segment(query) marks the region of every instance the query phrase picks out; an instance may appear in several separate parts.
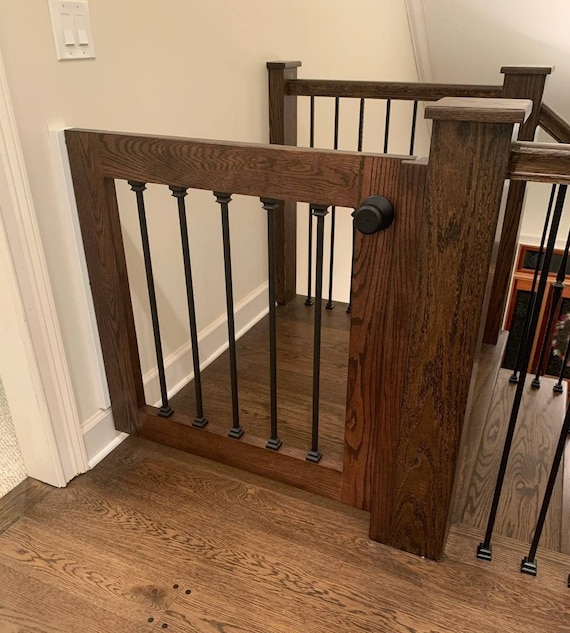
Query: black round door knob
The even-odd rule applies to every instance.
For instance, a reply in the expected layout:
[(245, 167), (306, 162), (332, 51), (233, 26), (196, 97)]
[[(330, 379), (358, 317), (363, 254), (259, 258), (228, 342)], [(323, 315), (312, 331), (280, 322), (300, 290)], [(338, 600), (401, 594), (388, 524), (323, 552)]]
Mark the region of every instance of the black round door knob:
[(389, 200), (382, 196), (371, 196), (363, 201), (359, 208), (354, 211), (353, 215), (356, 228), (363, 234), (372, 234), (384, 230), (390, 226), (394, 219), (394, 210), (392, 205)]

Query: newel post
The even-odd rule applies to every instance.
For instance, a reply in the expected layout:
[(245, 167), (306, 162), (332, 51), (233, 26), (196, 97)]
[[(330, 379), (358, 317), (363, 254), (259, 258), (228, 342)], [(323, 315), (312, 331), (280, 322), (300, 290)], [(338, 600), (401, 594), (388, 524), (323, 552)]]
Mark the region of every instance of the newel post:
[[(269, 79), (269, 143), (274, 144), (297, 146), (297, 97), (288, 95), (286, 88), (287, 81), (297, 78), (297, 69), (302, 63), (298, 61), (276, 61), (267, 63)], [(281, 201), (275, 213), (275, 249), (276, 271), (276, 299), (278, 304), (284, 305), (291, 301), (296, 295), (296, 203), (291, 201)]]
[[(513, 181), (510, 185), (505, 210), (505, 214), (497, 259), (495, 276), (489, 302), (489, 310), (487, 314), (483, 339), (485, 343), (496, 345), (501, 329), (517, 247), (526, 186), (526, 181)], [(547, 77), (552, 71), (552, 67), (504, 67), (500, 70), (504, 75), (502, 97), (510, 99), (530, 99), (533, 104), (532, 112), (526, 121), (519, 127), (518, 140), (533, 141), (539, 122), (540, 111)]]
[(388, 459), (375, 459), (376, 474), (372, 481), (370, 538), (433, 559), (441, 559), (447, 534), (457, 458), (476, 351), (480, 343), (483, 306), (489, 279), (496, 228), (502, 217), (502, 199), (514, 126), (526, 120), (532, 104), (521, 100), (445, 98), (426, 108), (426, 117), (434, 120), (428, 169), (426, 199), (418, 246), (418, 269), (413, 318), (407, 349), (408, 359), (404, 377), (401, 403), (393, 419), (378, 419), (379, 452), (385, 450), (382, 444), (383, 431), (397, 427), (399, 436)]

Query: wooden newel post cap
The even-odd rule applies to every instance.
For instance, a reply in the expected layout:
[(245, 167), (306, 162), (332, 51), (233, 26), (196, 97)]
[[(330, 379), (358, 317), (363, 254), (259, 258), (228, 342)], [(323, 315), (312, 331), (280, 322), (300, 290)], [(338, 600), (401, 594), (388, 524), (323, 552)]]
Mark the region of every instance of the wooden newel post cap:
[(523, 99), (516, 99), (452, 97), (445, 97), (426, 107), (425, 112), (425, 119), (473, 122), (516, 123), (524, 123), (532, 111), (533, 104), (531, 100)]
[(283, 69), (296, 68), (302, 65), (302, 61), (268, 61), (266, 65), (268, 69), (272, 70), (277, 69)]

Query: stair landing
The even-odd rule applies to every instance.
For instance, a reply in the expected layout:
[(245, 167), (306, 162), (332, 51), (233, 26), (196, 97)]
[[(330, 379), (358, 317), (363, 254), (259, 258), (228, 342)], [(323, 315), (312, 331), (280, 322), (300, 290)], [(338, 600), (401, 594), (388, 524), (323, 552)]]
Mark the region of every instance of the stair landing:
[[(531, 541), (539, 512), (565, 412), (566, 392), (560, 395), (553, 394), (552, 387), (556, 381), (550, 378), (541, 377), (541, 389), (535, 390), (530, 387), (531, 376), (526, 381), (524, 394), (496, 521), (496, 533), (527, 543)], [(517, 385), (509, 383), (510, 370), (500, 369), (487, 415), (473, 418), (470, 423), (475, 426), (466, 437), (463, 451), (472, 465), (462, 486), (466, 492), (463, 503), (456, 506), (455, 519), (479, 529), (485, 528), (488, 517), (508, 422)], [(558, 476), (541, 541), (541, 547), (556, 551), (563, 550), (562, 528), (564, 463)], [(570, 484), (569, 480), (566, 484), (566, 492)], [(465, 463), (459, 467), (465, 469)]]

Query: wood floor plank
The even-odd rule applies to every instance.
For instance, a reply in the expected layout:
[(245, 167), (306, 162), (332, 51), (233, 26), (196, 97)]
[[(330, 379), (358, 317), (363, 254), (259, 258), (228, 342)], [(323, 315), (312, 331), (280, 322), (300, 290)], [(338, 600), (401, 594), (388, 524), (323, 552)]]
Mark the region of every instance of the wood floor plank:
[[(425, 560), (367, 540), (367, 514), (302, 491), (132, 437), (94, 470), (74, 480), (67, 489), (54, 491), (0, 537), (0, 574), (17, 575), (12, 589), (0, 595), (6, 631), (66, 632), (137, 631), (163, 630), (203, 633), (370, 632), (421, 633), (537, 633), (566, 633), (570, 615), (565, 584), (570, 557), (550, 566), (540, 557), (539, 578), (522, 577), (514, 564), (501, 563), (501, 541), (496, 542), (498, 565), (475, 560), (473, 535), (452, 532), (449, 551), (443, 564)], [(134, 587), (148, 582), (165, 587), (169, 578), (176, 578), (180, 587), (153, 611), (153, 623), (137, 621), (152, 606), (132, 595)], [(21, 595), (24, 578), (33, 595), (39, 595), (39, 607)], [(30, 551), (36, 562), (30, 572)]]
[(0, 564), (0, 578), (2, 578), (2, 591), (0, 595), (0, 625), (3, 626), (5, 622), (20, 633), (68, 633), (72, 632), (107, 633), (118, 630), (122, 633), (143, 633), (151, 630), (151, 625), (147, 622), (132, 623), (115, 613), (111, 613), (90, 601), (42, 583), (24, 574), (4, 566)]
[(151, 616), (159, 617), (177, 597), (177, 591), (172, 588), (176, 579), (163, 574), (158, 568), (150, 570), (145, 563), (133, 561), (128, 562), (110, 554), (103, 548), (97, 548), (84, 542), (79, 545), (72, 539), (59, 537), (28, 517), (24, 517), (4, 534), (0, 542), (0, 564), (15, 571), (23, 572), (28, 576), (62, 591), (70, 592), (89, 600), (104, 609), (112, 605), (112, 610), (133, 623), (139, 622)]
[(470, 405), (470, 411), (465, 422), (457, 468), (452, 517), (454, 523), (462, 521), (478, 452), (492, 400), (509, 332), (501, 331), (497, 345), (483, 345), (479, 355), (472, 401)]
[[(564, 397), (554, 395), (551, 390), (555, 380), (543, 377), (540, 390), (533, 390), (527, 383), (514, 438), (496, 522), (496, 533), (511, 537), (518, 541), (530, 542), (538, 515), (564, 415)], [(496, 385), (493, 399), (477, 451), (477, 459), (473, 471), (462, 519), (464, 523), (479, 528), (485, 527), (487, 521), (506, 431), (516, 387), (509, 383), (510, 370), (501, 370)], [(558, 476), (541, 542), (547, 548), (559, 551), (561, 535), (562, 476)]]
[[(314, 308), (305, 306), (304, 297), (298, 296), (286, 306), (277, 306), (277, 350), (279, 434), (285, 445), (308, 451), (311, 442), (313, 335)], [(321, 362), (320, 417), (319, 434), (321, 452), (338, 470), (342, 470), (348, 362), (350, 315), (346, 314), (346, 304), (338, 303), (334, 310), (323, 310)], [(269, 323), (267, 316), (244, 335), (237, 343), (239, 397), (242, 425), (247, 434), (267, 440), (270, 426), (269, 358), (268, 350)], [(229, 359), (227, 352), (203, 371), (202, 382), (205, 412), (210, 422), (209, 430), (226, 434), (232, 418)], [(177, 412), (194, 418), (195, 413), (194, 384), (190, 383), (171, 399), (171, 405)]]
[(564, 453), (563, 462), (561, 466), (562, 474), (562, 501), (561, 524), (561, 536), (560, 551), (565, 554), (570, 554), (570, 441), (567, 441)]
[(26, 510), (32, 507), (53, 491), (53, 487), (29, 477), (4, 496), (0, 498), (0, 534), (20, 518), (25, 515)]
[[(195, 526), (203, 526), (212, 515), (212, 511), (202, 515), (202, 510), (190, 502), (180, 503), (186, 497), (183, 491), (176, 496), (177, 482), (170, 489), (171, 495), (158, 494), (155, 483), (135, 494), (136, 485), (128, 488), (129, 512), (123, 510), (120, 516), (116, 506), (115, 492), (109, 493), (96, 482), (91, 481), (82, 491), (75, 489), (73, 501), (51, 509), (59, 514), (66, 512), (75, 521), (84, 512), (80, 506), (86, 504), (106, 519), (103, 526), (92, 520), (81, 534), (99, 540), (107, 534), (112, 546), (135, 555), (139, 550), (159, 560), (161, 547), (164, 560), (181, 560), (188, 565), (188, 572), (199, 586), (210, 586), (214, 579), (206, 584), (195, 575), (214, 568), (241, 587), (248, 586), (272, 599), (286, 590), (294, 593), (288, 597), (295, 602), (295, 609), (306, 614), (302, 606), (308, 595), (319, 598), (315, 604), (309, 603), (310, 611), (321, 609), (329, 613), (333, 605), (341, 605), (342, 616), (351, 626), (345, 630), (376, 630), (364, 628), (372, 621), (383, 622), (387, 630), (402, 631), (456, 631), (453, 613), (456, 606), (458, 588), (473, 579), (465, 579), (464, 570), (437, 580), (437, 573), (443, 566), (399, 553), (404, 559), (390, 571), (392, 551), (370, 542), (367, 565), (353, 565), (336, 561), (320, 550), (316, 556), (303, 548), (262, 529), (263, 539), (249, 519), (245, 523), (241, 508), (232, 514), (232, 520), (227, 533), (210, 522), (205, 534), (197, 534)], [(507, 583), (500, 587), (483, 570), (477, 583), (481, 593), (472, 593), (471, 589), (461, 596), (462, 617), (473, 626), (481, 614), (473, 603), (495, 588), (500, 595), (509, 595)], [(538, 615), (530, 617), (527, 625), (516, 630), (531, 631), (541, 617), (555, 618), (560, 612), (560, 603), (546, 592), (533, 604)], [(504, 612), (514, 606), (503, 599), (497, 602), (489, 632), (507, 630), (508, 615)], [(438, 592), (438, 615), (430, 615), (431, 621), (438, 623), (434, 629), (421, 629), (421, 614), (429, 613), (430, 602), (429, 593), (435, 586)], [(375, 601), (387, 585), (392, 595), (384, 598), (385, 608), (395, 619), (388, 621), (374, 609)], [(192, 518), (193, 525), (186, 534), (179, 515), (172, 519), (174, 508)], [(408, 594), (413, 590), (415, 597), (414, 609), (407, 617), (405, 606)], [(139, 529), (136, 547), (120, 525), (128, 526), (129, 530)], [(142, 513), (151, 509), (159, 517), (170, 516), (168, 525)], [(291, 565), (290, 559), (310, 560), (310, 569)], [(343, 577), (342, 586), (326, 577), (333, 568), (336, 577)], [(321, 624), (328, 623), (338, 631), (338, 622), (320, 616)], [(125, 543), (119, 543), (117, 536), (123, 532)], [(253, 549), (256, 553), (253, 559), (247, 553)], [(122, 486), (112, 486), (113, 491), (120, 491)], [(160, 538), (153, 545), (153, 534)], [(229, 516), (226, 512), (220, 511), (220, 516)], [(276, 556), (280, 565), (274, 566)], [(283, 558), (285, 543), (287, 556)]]

